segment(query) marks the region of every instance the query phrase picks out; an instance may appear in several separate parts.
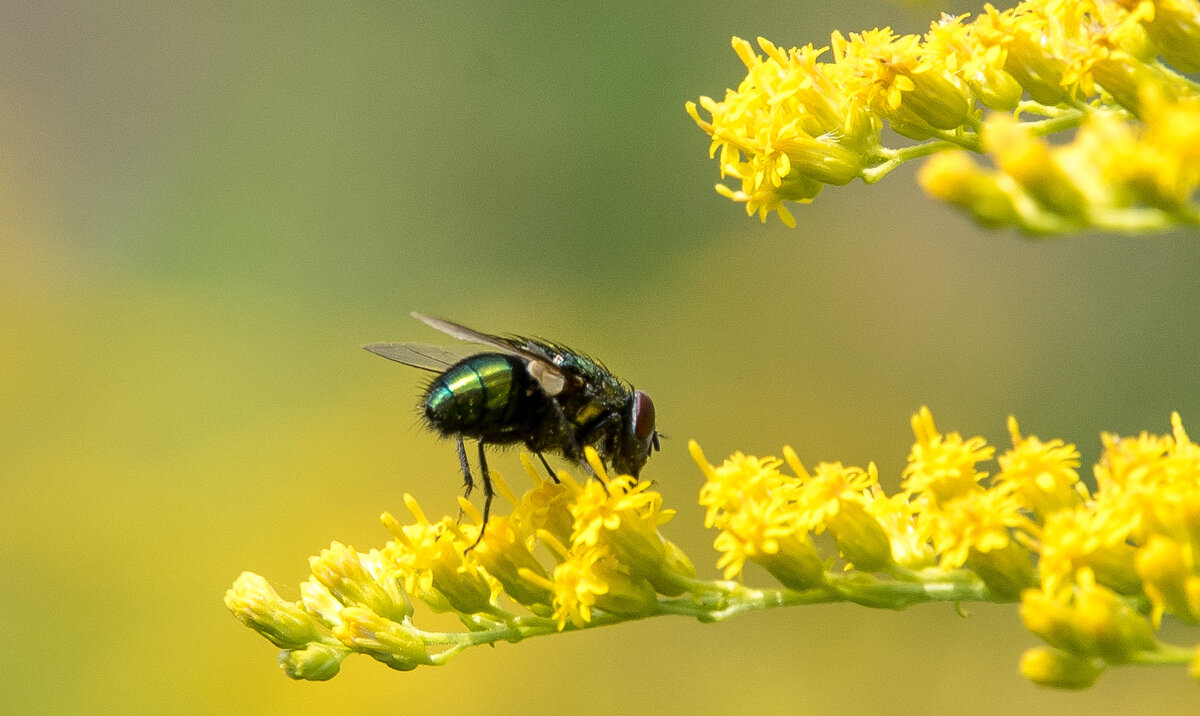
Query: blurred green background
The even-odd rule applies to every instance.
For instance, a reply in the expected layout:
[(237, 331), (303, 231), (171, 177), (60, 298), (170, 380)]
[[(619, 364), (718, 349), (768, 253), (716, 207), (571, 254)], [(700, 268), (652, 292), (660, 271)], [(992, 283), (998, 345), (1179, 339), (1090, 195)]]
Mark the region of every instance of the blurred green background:
[[(1016, 413), (1025, 432), (1075, 441), (1095, 460), (1100, 430), (1165, 432), (1173, 408), (1200, 435), (1196, 236), (1080, 237), (1045, 243), (980, 230), (918, 193), (909, 167), (876, 186), (833, 189), (796, 213), (799, 229), (759, 223), (712, 191), (717, 168), (682, 104), (702, 93), (719, 97), (742, 77), (729, 37), (764, 35), (783, 46), (825, 41), (830, 31), (884, 26), (920, 33), (943, 8), (848, 3), (194, 3), (6, 3), (0, 28), (0, 596), (8, 643), (0, 680), (4, 712), (237, 713), (859, 713), (864, 712), (1115, 713), (1196, 707), (1197, 688), (1181, 670), (1118, 670), (1081, 695), (1036, 689), (1016, 674), (1019, 653), (1033, 643), (1011, 606), (971, 606), (968, 620), (941, 605), (894, 614), (836, 605), (750, 614), (716, 626), (672, 618), (464, 652), (445, 667), (399, 673), (357, 656), (328, 684), (292, 683), (276, 668), (274, 647), (236, 622), (220, 600), (243, 568), (265, 574), (291, 599), (312, 555), (336, 538), (365, 550), (389, 539), (377, 516), (387, 509), (406, 519), (401, 493), (412, 492), (433, 515), (453, 510), (459, 483), (453, 447), (419, 430), (415, 405), (423, 376), (360, 351), (364, 341), (439, 339), (407, 315), (414, 308), (488, 330), (543, 335), (593, 353), (654, 397), (667, 442), (646, 470), (680, 515), (664, 529), (713, 577), (715, 557), (695, 498), (702, 478), (686, 454), (686, 439), (697, 438), (714, 462), (735, 450), (775, 454), (789, 442), (805, 461), (875, 462), (894, 489), (910, 443), (909, 414), (928, 403), (942, 429), (982, 435), (1006, 447), (1005, 416)], [(517, 453), (496, 456), (492, 465), (520, 485)]]

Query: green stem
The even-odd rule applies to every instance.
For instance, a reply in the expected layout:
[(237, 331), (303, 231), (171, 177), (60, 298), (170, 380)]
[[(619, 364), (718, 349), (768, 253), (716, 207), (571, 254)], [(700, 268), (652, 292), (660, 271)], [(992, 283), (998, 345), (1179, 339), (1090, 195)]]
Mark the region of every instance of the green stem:
[(1145, 651), (1139, 652), (1128, 662), (1132, 664), (1155, 666), (1174, 666), (1188, 664), (1195, 658), (1196, 653), (1194, 649), (1165, 644), (1160, 644), (1158, 649), (1151, 651)]
[(885, 161), (863, 170), (860, 175), (865, 183), (870, 184), (877, 182), (893, 170), (906, 162), (960, 146), (958, 143), (945, 140), (936, 140), (897, 149), (879, 147), (874, 153)]
[[(563, 631), (588, 629), (661, 615), (688, 616), (704, 622), (721, 621), (744, 612), (793, 606), (847, 601), (876, 608), (903, 609), (918, 603), (943, 602), (1000, 601), (976, 579), (948, 579), (908, 582), (827, 575), (825, 585), (805, 591), (785, 589), (755, 589), (725, 580), (687, 580), (691, 596), (660, 599), (654, 612), (631, 616), (624, 616), (596, 610), (591, 621), (581, 628), (568, 622)], [(445, 645), (451, 648), (432, 657), (440, 663), (468, 646), (512, 641), (559, 632), (555, 619), (535, 616), (513, 616), (504, 623), (485, 627), (481, 620), (473, 623), (480, 628), (464, 632), (429, 632), (413, 628), (413, 633), (428, 645)]]

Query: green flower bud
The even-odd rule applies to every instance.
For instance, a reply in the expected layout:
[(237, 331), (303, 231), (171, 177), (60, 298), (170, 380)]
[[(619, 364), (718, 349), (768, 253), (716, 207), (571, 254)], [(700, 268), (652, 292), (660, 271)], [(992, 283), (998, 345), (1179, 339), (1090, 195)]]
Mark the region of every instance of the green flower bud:
[(1083, 689), (1092, 686), (1105, 668), (1094, 659), (1083, 658), (1045, 647), (1036, 647), (1026, 651), (1021, 658), (1020, 669), (1023, 676), (1040, 685), (1068, 689)]
[(1032, 557), (1028, 550), (1011, 539), (1003, 548), (986, 551), (982, 551), (972, 548), (965, 564), (982, 579), (989, 589), (1002, 599), (1016, 600), (1024, 590), (1036, 586), (1037, 578)]
[(824, 569), (823, 562), (807, 534), (791, 534), (778, 540), (778, 549), (772, 553), (761, 552), (752, 556), (751, 560), (763, 567), (783, 585), (798, 592), (818, 587), (824, 584)]
[(324, 681), (332, 678), (339, 673), (341, 662), (350, 652), (345, 649), (318, 642), (313, 642), (303, 649), (287, 650), (280, 653), (280, 666), (290, 678), (297, 680)]
[(927, 193), (967, 211), (983, 226), (994, 228), (1010, 226), (1018, 222), (1020, 217), (1015, 208), (1012, 195), (998, 184), (996, 175), (979, 167), (966, 151), (956, 150), (933, 155), (923, 164), (918, 173), (918, 180)]
[(837, 542), (839, 550), (844, 558), (860, 571), (871, 572), (883, 570), (892, 563), (891, 543), (888, 535), (879, 521), (858, 502), (843, 500), (839, 504), (837, 512), (827, 520), (827, 527)]

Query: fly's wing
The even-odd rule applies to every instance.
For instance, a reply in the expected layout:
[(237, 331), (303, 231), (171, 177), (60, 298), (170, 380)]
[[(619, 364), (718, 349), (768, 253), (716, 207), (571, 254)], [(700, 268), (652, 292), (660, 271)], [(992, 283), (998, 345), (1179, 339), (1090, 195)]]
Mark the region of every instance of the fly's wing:
[(436, 372), (441, 372), (458, 362), (464, 357), (444, 348), (431, 345), (416, 343), (372, 343), (361, 346), (367, 351), (396, 362), (420, 369)]
[(412, 312), (412, 316), (433, 328), (461, 340), (485, 345), (500, 352), (519, 357), (527, 361), (528, 372), (539, 384), (544, 392), (550, 396), (555, 396), (562, 392), (566, 382), (566, 377), (558, 367), (547, 356), (531, 349), (531, 342), (523, 340), (512, 340), (484, 333), (453, 322), (425, 315), (418, 312)]

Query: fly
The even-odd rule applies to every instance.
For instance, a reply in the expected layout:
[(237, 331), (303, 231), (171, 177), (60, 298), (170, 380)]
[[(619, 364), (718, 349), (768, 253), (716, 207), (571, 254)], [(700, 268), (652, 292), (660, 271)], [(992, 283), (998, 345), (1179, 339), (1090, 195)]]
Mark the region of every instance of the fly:
[(482, 351), (462, 357), (444, 348), (420, 343), (375, 343), (362, 346), (368, 351), (397, 362), (437, 374), (427, 386), (420, 404), (427, 426), (442, 437), (455, 439), (467, 497), (475, 486), (463, 439), (476, 440), (484, 500), (483, 523), (477, 545), (487, 524), (494, 492), (486, 461), (485, 446), (523, 444), (536, 455), (557, 482), (543, 453), (555, 453), (586, 468), (583, 449), (590, 445), (614, 471), (637, 478), (652, 450), (659, 450), (654, 406), (649, 396), (613, 375), (598, 361), (560, 344), (526, 337), (490, 335), (456, 323), (413, 312), (413, 317), (454, 338), (484, 346)]

